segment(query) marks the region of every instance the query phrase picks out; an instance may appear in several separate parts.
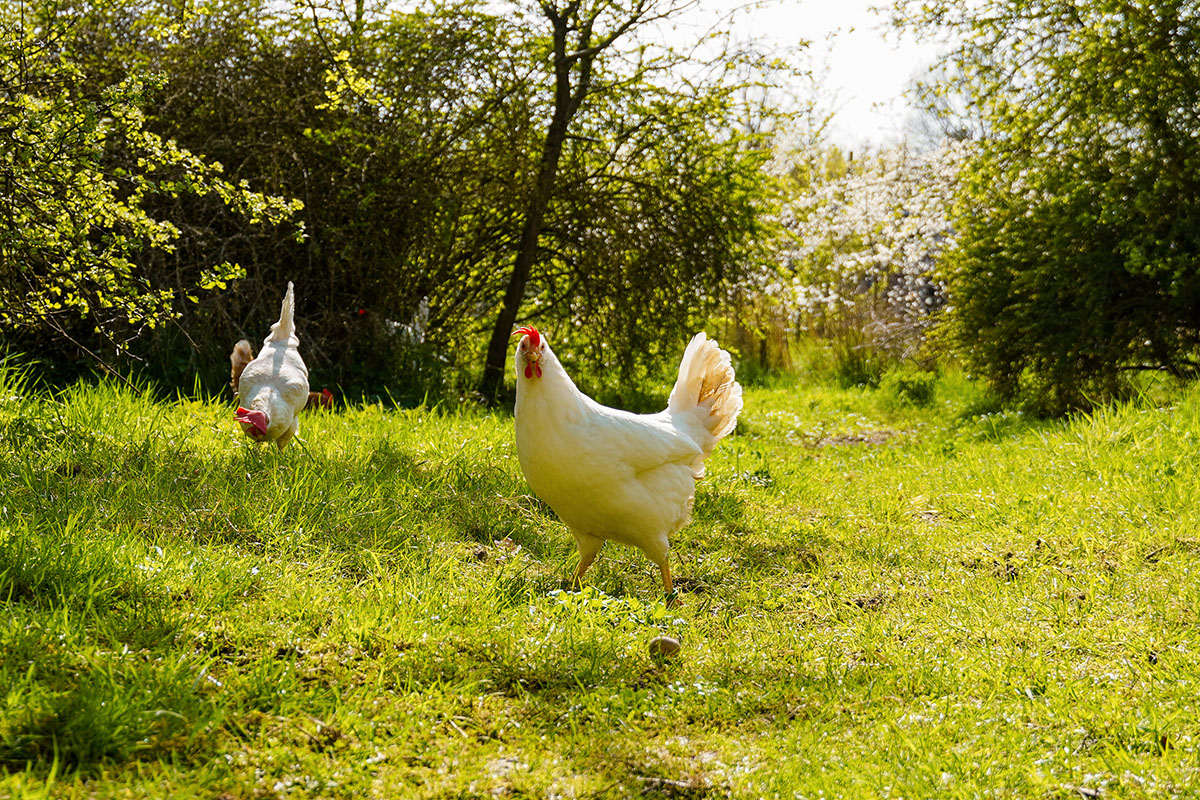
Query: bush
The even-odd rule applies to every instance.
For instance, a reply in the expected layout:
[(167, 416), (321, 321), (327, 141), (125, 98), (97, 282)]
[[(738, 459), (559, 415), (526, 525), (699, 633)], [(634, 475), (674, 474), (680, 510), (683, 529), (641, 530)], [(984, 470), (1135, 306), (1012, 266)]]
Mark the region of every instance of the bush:
[(885, 370), (885, 355), (868, 342), (865, 334), (861, 330), (847, 329), (839, 333), (832, 346), (833, 366), (833, 375), (838, 384), (844, 388), (859, 386), (878, 387)]
[(926, 407), (932, 404), (936, 388), (937, 376), (934, 372), (908, 367), (902, 367), (891, 370), (884, 374), (880, 382), (880, 389), (892, 397), (901, 405), (920, 407)]
[(957, 14), (957, 2), (901, 2), (900, 20), (923, 34), (940, 33), (959, 43), (943, 57), (944, 89), (961, 99), (980, 135), (958, 176), (960, 192), (952, 222), (957, 238), (938, 268), (951, 300), (948, 338), (969, 371), (985, 378), (1002, 399), (1036, 415), (1057, 415), (1127, 397), (1135, 388), (1128, 376), (1142, 371), (1189, 378), (1200, 376), (1200, 144), (1196, 134), (1195, 110), (1200, 104), (1198, 29), (1192, 8), (1164, 0), (1124, 5), (1118, 14), (1106, 6), (1055, 0), (1039, 3), (982, 2), (969, 14)]

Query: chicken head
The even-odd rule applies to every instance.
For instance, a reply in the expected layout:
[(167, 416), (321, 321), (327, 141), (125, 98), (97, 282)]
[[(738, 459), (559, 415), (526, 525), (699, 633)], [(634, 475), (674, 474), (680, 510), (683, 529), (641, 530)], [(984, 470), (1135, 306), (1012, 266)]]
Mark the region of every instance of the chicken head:
[(236, 421), (241, 424), (245, 433), (256, 439), (261, 439), (267, 435), (269, 419), (266, 413), (262, 411), (248, 409), (238, 406), (235, 416)]
[(513, 336), (520, 335), (524, 337), (519, 343), (517, 351), (518, 366), (523, 365), (523, 372), (526, 379), (542, 378), (542, 369), (540, 362), (543, 352), (542, 336), (536, 328), (529, 326), (523, 326), (513, 332)]

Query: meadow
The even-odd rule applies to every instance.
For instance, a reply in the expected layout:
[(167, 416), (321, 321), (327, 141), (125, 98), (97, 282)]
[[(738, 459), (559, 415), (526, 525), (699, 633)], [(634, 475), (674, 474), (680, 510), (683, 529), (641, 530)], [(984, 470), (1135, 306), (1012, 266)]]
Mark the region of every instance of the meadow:
[[(0, 797), (177, 798), (523, 797), (551, 798), (1172, 797), (1200, 792), (1200, 594), (1196, 491), (1200, 481), (1200, 387), (1178, 387), (1063, 421), (1038, 421), (995, 409), (961, 374), (941, 375), (931, 404), (914, 407), (893, 391), (839, 387), (799, 375), (748, 388), (740, 427), (717, 448), (698, 491), (693, 522), (672, 541), (680, 604), (665, 606), (656, 569), (636, 550), (607, 545), (579, 592), (564, 583), (574, 565), (574, 541), (550, 510), (529, 494), (515, 456), (512, 418), (502, 413), (355, 406), (304, 417), (301, 446), (277, 453), (241, 437), (226, 399), (157, 400), (113, 382), (40, 392), (13, 370), (0, 372)], [(651, 658), (646, 644), (662, 633), (682, 642), (677, 657)]]

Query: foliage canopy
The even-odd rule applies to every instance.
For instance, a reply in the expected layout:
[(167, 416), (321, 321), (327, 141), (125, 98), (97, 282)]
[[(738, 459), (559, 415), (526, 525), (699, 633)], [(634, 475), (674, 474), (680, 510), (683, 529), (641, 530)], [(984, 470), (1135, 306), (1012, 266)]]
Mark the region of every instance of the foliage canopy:
[(952, 77), (932, 91), (963, 93), (968, 110), (983, 123), (983, 134), (966, 169), (956, 216), (958, 246), (949, 259), (945, 275), (954, 304), (950, 337), (975, 372), (985, 376), (1006, 397), (1020, 399), (1042, 412), (1058, 412), (1122, 393), (1129, 370), (1163, 370), (1176, 375), (1196, 374), (1200, 332), (1200, 125), (1200, 15), (1194, 1), (1154, 0), (1145, 3), (1048, 1), (1032, 4), (989, 1), (962, 6), (947, 2), (898, 2), (896, 19), (919, 30), (951, 30), (957, 42), (944, 73)]
[(179, 316), (178, 300), (182, 294), (195, 302), (198, 291), (220, 288), (245, 272), (236, 262), (216, 257), (189, 266), (173, 287), (161, 284), (146, 268), (145, 254), (172, 255), (181, 231), (171, 220), (150, 210), (156, 199), (211, 196), (247, 225), (282, 222), (299, 209), (299, 203), (252, 191), (245, 182), (234, 183), (225, 178), (220, 164), (200, 157), (150, 129), (144, 111), (147, 98), (161, 87), (160, 74), (134, 68), (112, 83), (90, 86), (83, 69), (66, 46), (67, 29), (53, 19), (29, 25), (19, 18), (0, 16), (0, 221), (0, 325), (16, 331), (53, 332), (63, 336), (85, 318), (102, 338), (158, 326)]
[[(262, 337), (286, 280), (295, 280), (306, 357), (317, 383), (411, 400), (465, 388), (482, 355), (482, 337), (496, 317), (536, 187), (555, 99), (549, 87), (551, 38), (538, 4), (517, 2), (506, 14), (479, 2), (429, 3), (401, 10), (385, 3), (316, 2), (285, 6), (261, 0), (213, 0), (190, 5), (122, 0), (74, 5), (35, 0), (20, 5), (42, 27), (60, 30), (58, 52), (70, 54), (80, 94), (95, 97), (140, 75), (140, 129), (191, 159), (170, 163), (195, 192), (159, 191), (119, 196), (157, 224), (170, 249), (130, 237), (121, 251), (130, 275), (161, 292), (158, 309), (182, 314), (179, 324), (130, 344), (151, 376), (179, 386), (201, 373), (211, 387), (221, 386), (231, 342)], [(689, 328), (703, 324), (760, 257), (764, 215), (773, 197), (758, 168), (770, 144), (769, 134), (748, 131), (745, 88), (779, 67), (723, 52), (706, 71), (694, 63), (690, 80), (668, 79), (685, 57), (634, 39), (591, 63), (589, 87), (561, 143), (561, 160), (534, 243), (529, 280), (519, 295), (521, 318), (549, 328), (565, 357), (586, 360), (609, 383), (658, 365), (660, 352), (675, 358)], [(253, 225), (241, 210), (254, 204), (220, 194), (247, 186), (302, 203), (303, 241), (287, 226)], [(604, 20), (657, 19), (675, 6), (620, 1), (578, 6)], [(202, 274), (214, 286), (239, 271), (205, 272), (220, 264), (241, 265), (246, 274), (218, 296), (193, 290)], [(139, 154), (128, 148), (105, 152), (105, 168), (132, 171)], [(90, 341), (91, 330), (71, 330), (77, 341)], [(174, 301), (189, 294), (198, 301), (181, 307)], [(21, 275), (24, 261), (16, 258), (10, 274)]]

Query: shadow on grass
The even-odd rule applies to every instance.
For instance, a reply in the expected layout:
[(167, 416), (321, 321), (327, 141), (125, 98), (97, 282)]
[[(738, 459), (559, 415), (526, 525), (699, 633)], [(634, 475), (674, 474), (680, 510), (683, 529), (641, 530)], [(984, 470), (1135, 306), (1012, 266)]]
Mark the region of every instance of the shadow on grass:
[(171, 753), (171, 758), (186, 758), (210, 713), (196, 674), (204, 672), (188, 657), (164, 658), (163, 652), (185, 626), (164, 591), (152, 585), (126, 561), (113, 539), (87, 538), (87, 531), (70, 530), (56, 534), (27, 531), (0, 541), (0, 605), (11, 619), (25, 621), (4, 634), (0, 682), (5, 683), (13, 714), (0, 733), (0, 766), (30, 769), (43, 776), (55, 768), (88, 773), (103, 764)]
[(717, 487), (698, 488), (694, 498), (693, 511), (693, 519), (702, 522), (722, 522), (728, 525), (736, 525), (742, 521), (745, 513), (746, 504), (743, 499), (730, 490)]
[(102, 634), (106, 643), (138, 649), (151, 646), (171, 636), (181, 628), (181, 621), (170, 616), (165, 609), (170, 605), (166, 592), (151, 585), (116, 553), (117, 545), (113, 541), (99, 538), (84, 542), (70, 538), (70, 532), (62, 537), (28, 531), (0, 541), (0, 595), (7, 605), (22, 605), (37, 613), (69, 618)]
[(0, 764), (12, 768), (28, 768), (45, 776), (56, 762), (64, 771), (93, 774), (107, 764), (141, 760), (156, 760), (168, 755), (172, 760), (185, 761), (205, 758), (204, 728), (213, 711), (210, 703), (198, 693), (192, 664), (147, 661), (138, 665), (115, 668), (110, 664), (78, 675), (74, 681), (51, 692), (40, 686), (0, 739)]

